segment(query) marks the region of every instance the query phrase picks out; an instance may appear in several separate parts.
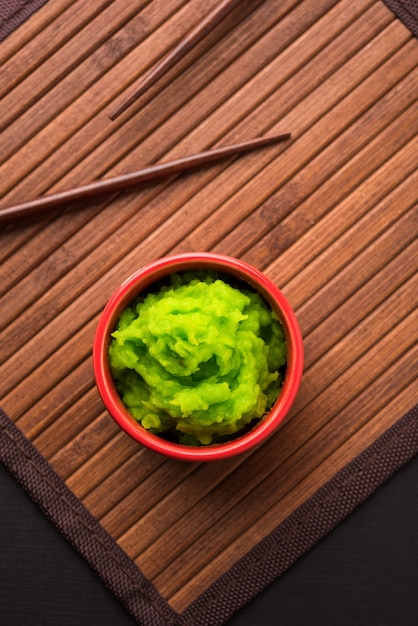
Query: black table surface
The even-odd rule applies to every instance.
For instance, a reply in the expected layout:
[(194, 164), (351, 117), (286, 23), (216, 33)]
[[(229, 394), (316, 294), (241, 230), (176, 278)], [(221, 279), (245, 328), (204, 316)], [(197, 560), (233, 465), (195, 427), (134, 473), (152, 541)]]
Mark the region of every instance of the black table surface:
[[(228, 626), (416, 626), (418, 622), (418, 457), (415, 457), (290, 569), (228, 622)], [(0, 626), (79, 626), (84, 623), (93, 626), (131, 626), (136, 623), (90, 568), (36, 507), (4, 467), (0, 466)]]

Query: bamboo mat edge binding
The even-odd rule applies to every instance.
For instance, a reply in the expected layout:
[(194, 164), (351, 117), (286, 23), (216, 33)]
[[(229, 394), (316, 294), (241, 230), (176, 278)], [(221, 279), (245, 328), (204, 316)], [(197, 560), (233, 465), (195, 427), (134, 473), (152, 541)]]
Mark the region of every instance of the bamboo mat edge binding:
[(49, 0), (27, 0), (23, 3), (16, 0), (3, 0), (1, 10), (0, 29), (0, 42), (2, 41), (27, 20), (31, 15), (42, 7)]

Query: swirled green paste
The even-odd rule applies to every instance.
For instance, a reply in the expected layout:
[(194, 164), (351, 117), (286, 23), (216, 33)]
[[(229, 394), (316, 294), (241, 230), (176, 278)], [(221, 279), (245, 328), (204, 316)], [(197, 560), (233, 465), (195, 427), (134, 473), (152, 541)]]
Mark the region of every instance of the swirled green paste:
[(184, 444), (197, 445), (223, 441), (266, 412), (277, 398), (282, 381), (282, 373), (286, 360), (286, 346), (282, 327), (276, 315), (262, 297), (249, 289), (236, 287), (215, 275), (207, 273), (195, 274), (186, 273), (172, 276), (169, 285), (162, 286), (157, 293), (150, 293), (124, 310), (113, 333), (109, 353), (111, 371), (123, 403), (134, 418), (153, 433), (164, 434)]

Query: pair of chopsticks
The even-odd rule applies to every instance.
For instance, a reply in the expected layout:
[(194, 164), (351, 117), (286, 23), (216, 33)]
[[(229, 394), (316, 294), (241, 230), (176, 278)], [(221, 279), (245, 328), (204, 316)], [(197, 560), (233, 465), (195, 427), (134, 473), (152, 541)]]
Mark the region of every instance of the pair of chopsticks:
[(222, 0), (202, 21), (187, 34), (173, 50), (169, 53), (152, 69), (148, 72), (135, 89), (133, 93), (111, 112), (109, 116), (112, 121), (118, 117), (154, 84), (212, 30), (239, 4), (241, 0)]
[(40, 216), (54, 209), (61, 209), (74, 202), (96, 197), (109, 192), (118, 191), (132, 187), (142, 183), (155, 180), (189, 171), (213, 162), (257, 149), (266, 146), (285, 141), (291, 137), (290, 133), (283, 133), (278, 135), (258, 138), (241, 143), (218, 148), (164, 163), (149, 166), (138, 171), (91, 183), (84, 186), (45, 196), (30, 201), (6, 208), (0, 209), (0, 223), (11, 223), (23, 219)]
[[(9, 223), (25, 218), (36, 217), (54, 209), (61, 209), (78, 201), (96, 197), (105, 193), (123, 190), (142, 183), (185, 172), (225, 158), (290, 139), (290, 132), (273, 136), (259, 138), (236, 144), (207, 151), (173, 161), (146, 167), (139, 171), (100, 181), (96, 181), (87, 185), (39, 198), (0, 210), (0, 223)], [(110, 119), (114, 120), (134, 102), (152, 85), (170, 69), (193, 47), (200, 41), (236, 7), (241, 0), (221, 0), (219, 4), (195, 27), (180, 42), (163, 60), (144, 77), (133, 93), (120, 104), (110, 115)]]

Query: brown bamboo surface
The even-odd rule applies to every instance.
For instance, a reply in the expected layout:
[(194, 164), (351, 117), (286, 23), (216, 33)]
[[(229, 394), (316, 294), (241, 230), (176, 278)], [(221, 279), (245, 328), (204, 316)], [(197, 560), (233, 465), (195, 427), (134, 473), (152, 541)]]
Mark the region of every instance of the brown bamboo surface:
[[(418, 42), (380, 0), (246, 0), (114, 123), (107, 117), (114, 103), (129, 95), (140, 78), (216, 5), (216, 0), (98, 0), (93, 2), (57, 0), (46, 5), (0, 45), (0, 167), (1, 207), (135, 170), (151, 164), (264, 135), (291, 131), (291, 141), (187, 174), (32, 221), (2, 227), (0, 238), (0, 405), (176, 610), (183, 611), (199, 594), (410, 409), (416, 401), (417, 214)], [(296, 311), (305, 340), (306, 366), (301, 389), (291, 415), (279, 431), (256, 452), (224, 462), (196, 465), (167, 460), (138, 446), (118, 429), (104, 409), (94, 385), (91, 362), (92, 339), (99, 313), (117, 285), (142, 265), (167, 253), (207, 249), (240, 257), (264, 271), (282, 289)]]

